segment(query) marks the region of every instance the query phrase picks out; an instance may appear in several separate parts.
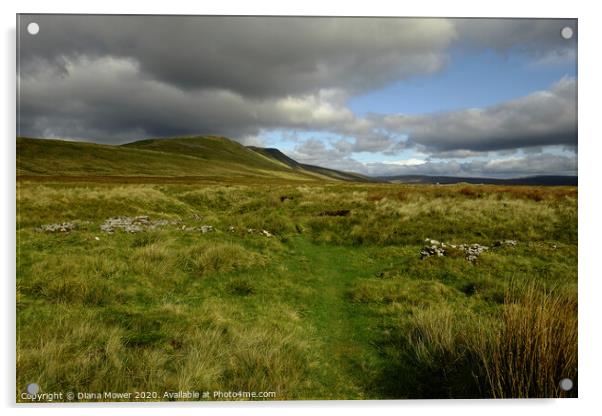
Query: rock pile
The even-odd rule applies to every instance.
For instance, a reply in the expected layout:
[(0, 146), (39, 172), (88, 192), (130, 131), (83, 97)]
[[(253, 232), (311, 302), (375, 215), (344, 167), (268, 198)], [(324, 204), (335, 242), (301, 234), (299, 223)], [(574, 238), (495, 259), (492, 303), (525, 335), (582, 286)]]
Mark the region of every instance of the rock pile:
[(463, 244), (457, 245), (444, 243), (431, 239), (425, 239), (426, 246), (420, 251), (421, 259), (424, 259), (433, 256), (441, 257), (447, 255), (450, 249), (462, 251), (464, 254), (467, 261), (474, 262), (485, 251), (489, 249), (489, 247), (477, 244)]
[(68, 233), (76, 228), (76, 224), (72, 222), (66, 222), (64, 223), (48, 224), (42, 225), (38, 228), (36, 230), (40, 232), (61, 233)]
[(101, 231), (108, 233), (112, 233), (119, 229), (131, 233), (135, 233), (150, 229), (154, 229), (168, 225), (172, 225), (177, 224), (177, 221), (161, 220), (150, 220), (148, 216), (137, 216), (135, 217), (113, 217), (106, 220), (100, 227)]
[(204, 234), (206, 233), (213, 232), (215, 231), (214, 227), (210, 225), (202, 225), (198, 227), (194, 227), (190, 226), (182, 225), (181, 229), (182, 231), (191, 232), (200, 232)]
[(466, 255), (466, 259), (471, 262), (472, 262), (476, 261), (479, 256), (485, 251), (488, 250), (488, 246), (482, 246), (478, 244), (473, 244), (467, 245), (461, 244), (463, 245), (458, 246)]
[(438, 256), (436, 257), (444, 256), (446, 252), (445, 249), (445, 244), (441, 243), (436, 240), (432, 240), (427, 238), (424, 242), (428, 244), (421, 250), (421, 260), (431, 256)]
[[(124, 216), (107, 218), (100, 226), (100, 230), (105, 233), (112, 234), (119, 230), (129, 233), (137, 233), (171, 225), (184, 232), (199, 232), (203, 234), (219, 231), (214, 226), (210, 225), (191, 226), (182, 223), (182, 221), (161, 219), (152, 220), (146, 215), (140, 216), (130, 217)], [(68, 222), (42, 225), (35, 230), (39, 232), (60, 233), (68, 233), (78, 228), (79, 224), (89, 223), (90, 222), (77, 220), (73, 222)], [(268, 238), (275, 236), (269, 230), (248, 228), (247, 232), (251, 234), (258, 234)], [(237, 232), (236, 227), (232, 226), (228, 227), (228, 232)], [(202, 218), (197, 216), (196, 219)]]

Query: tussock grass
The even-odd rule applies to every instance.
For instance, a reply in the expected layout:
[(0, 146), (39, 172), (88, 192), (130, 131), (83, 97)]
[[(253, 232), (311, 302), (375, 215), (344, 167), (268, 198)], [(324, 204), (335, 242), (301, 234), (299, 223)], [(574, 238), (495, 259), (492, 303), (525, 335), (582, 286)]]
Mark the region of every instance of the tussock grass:
[(133, 268), (136, 273), (146, 275), (151, 275), (159, 277), (169, 276), (176, 265), (176, 259), (172, 249), (169, 248), (165, 242), (156, 242), (136, 249), (133, 253)]
[(231, 243), (227, 244), (221, 244), (202, 244), (191, 247), (179, 258), (179, 262), (182, 268), (186, 271), (200, 276), (212, 273), (226, 273), (238, 270), (243, 270), (252, 266), (264, 264), (265, 260), (262, 255), (246, 249), (240, 245)]
[(119, 263), (113, 262), (106, 258), (93, 256), (67, 256), (62, 258), (51, 257), (33, 264), (31, 278), (19, 284), (19, 291), (24, 294), (45, 299), (50, 302), (82, 304), (87, 305), (101, 305), (110, 303), (119, 298), (123, 298), (123, 294), (117, 294), (114, 283), (109, 280), (122, 274)]

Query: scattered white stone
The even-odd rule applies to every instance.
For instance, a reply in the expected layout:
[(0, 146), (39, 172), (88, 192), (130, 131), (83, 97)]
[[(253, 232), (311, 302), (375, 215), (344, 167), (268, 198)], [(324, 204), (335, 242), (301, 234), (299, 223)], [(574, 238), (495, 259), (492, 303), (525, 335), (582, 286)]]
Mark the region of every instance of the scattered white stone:
[(148, 216), (139, 216), (137, 217), (112, 217), (107, 219), (100, 227), (101, 231), (108, 233), (113, 233), (119, 229), (130, 233), (134, 233), (142, 231), (144, 226), (149, 224), (149, 220)]
[(214, 227), (210, 225), (202, 225), (198, 227), (190, 227), (182, 228), (182, 230), (184, 230), (188, 232), (200, 232), (204, 234), (207, 233), (214, 232), (216, 231)]
[(40, 232), (61, 233), (68, 233), (76, 228), (76, 224), (72, 222), (66, 222), (64, 223), (48, 224), (42, 225), (38, 228), (36, 230)]
[(467, 260), (472, 262), (476, 261), (479, 256), (485, 251), (489, 249), (487, 246), (482, 246), (478, 244), (474, 244), (466, 245), (463, 244), (458, 247), (465, 252)]
[[(275, 236), (270, 231), (263, 229), (259, 230), (252, 228), (247, 228), (247, 233), (252, 234), (258, 234), (269, 238)], [(229, 229), (230, 231), (234, 231), (234, 227), (230, 227)]]
[(113, 217), (106, 220), (100, 227), (101, 231), (108, 233), (112, 233), (119, 229), (130, 233), (136, 233), (150, 229), (154, 229), (166, 226), (167, 225), (175, 225), (179, 222), (162, 219), (151, 221), (148, 216), (138, 216), (134, 217)]
[(94, 237), (96, 241), (100, 241), (100, 238), (96, 236)]
[(465, 254), (466, 261), (474, 262), (485, 251), (489, 249), (489, 247), (476, 244), (469, 244), (451, 245), (427, 238), (425, 241), (428, 245), (422, 248), (421, 253), (421, 259), (424, 259), (433, 256), (441, 257), (447, 255), (447, 247), (462, 250)]
[(214, 232), (215, 230), (213, 226), (209, 225), (203, 225), (197, 228), (201, 233), (206, 234), (204, 233)]

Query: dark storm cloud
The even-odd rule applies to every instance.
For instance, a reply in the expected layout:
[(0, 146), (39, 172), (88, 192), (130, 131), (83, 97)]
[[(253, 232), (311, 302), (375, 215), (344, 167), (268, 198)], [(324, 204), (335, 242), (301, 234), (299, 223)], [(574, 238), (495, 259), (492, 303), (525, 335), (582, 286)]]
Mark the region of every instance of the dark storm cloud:
[[(577, 42), (577, 19), (499, 19), (495, 18), (485, 19), (454, 19), (458, 33), (459, 43), (465, 46), (494, 49), (502, 51), (512, 48), (533, 54), (547, 53), (551, 50), (563, 50), (576, 48)], [(571, 27), (576, 35), (571, 39), (564, 39), (560, 34), (562, 29), (567, 26)]]
[(243, 95), (264, 97), (311, 93), (323, 88), (343, 88), (349, 91), (361, 91), (383, 85), (394, 80), (439, 70), (445, 62), (443, 51), (455, 37), (454, 24), (442, 19), (417, 19), (299, 18), (172, 16), (47, 16), (23, 17), (22, 32), (30, 19), (39, 22), (41, 29), (40, 36), (21, 35), (21, 57), (23, 70), (27, 73), (32, 65), (40, 65), (35, 59), (41, 59), (61, 70), (66, 71), (63, 59), (84, 55), (134, 58), (140, 65), (141, 74), (184, 89), (213, 88), (231, 90)]
[[(567, 41), (558, 36), (563, 26), (576, 26), (573, 20), (497, 19), (427, 19), (256, 17), (158, 16), (24, 15), (21, 24), (21, 62), (24, 73), (42, 61), (65, 72), (64, 58), (106, 56), (132, 58), (140, 64), (141, 73), (181, 88), (213, 88), (228, 89), (244, 95), (262, 96), (307, 93), (323, 88), (341, 88), (352, 93), (374, 88), (392, 81), (439, 70), (446, 62), (446, 49), (451, 46), (490, 48), (502, 51), (513, 48), (537, 55), (562, 55), (568, 50), (575, 50), (577, 38)], [(40, 23), (41, 31), (38, 36), (28, 36), (26, 26), (31, 20)]]
[(169, 136), (194, 133), (219, 134), (241, 139), (247, 136), (257, 134), (261, 129), (291, 127), (300, 129), (323, 128), (352, 121), (354, 117), (350, 110), (331, 103), (334, 94), (325, 90), (314, 95), (292, 96), (258, 99), (248, 98), (228, 90), (207, 89), (188, 91), (142, 76), (137, 61), (108, 57), (93, 59), (79, 59), (65, 62), (66, 77), (51, 69), (42, 67), (26, 81), (27, 86), (22, 86), (20, 95), (21, 109), (20, 131), (22, 135), (71, 138), (82, 137), (109, 143), (147, 136)]

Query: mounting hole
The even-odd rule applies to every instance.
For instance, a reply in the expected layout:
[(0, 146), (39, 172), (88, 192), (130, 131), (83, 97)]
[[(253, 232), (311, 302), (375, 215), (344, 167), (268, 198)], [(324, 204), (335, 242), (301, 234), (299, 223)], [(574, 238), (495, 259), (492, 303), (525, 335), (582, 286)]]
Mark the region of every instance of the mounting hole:
[(568, 26), (567, 26), (563, 28), (562, 27), (561, 33), (560, 31), (562, 37), (567, 40), (571, 39), (572, 38), (574, 33), (572, 28)]
[(32, 35), (36, 35), (38, 34), (40, 29), (39, 25), (35, 22), (32, 22), (27, 25), (27, 29), (28, 33)]
[(39, 391), (40, 390), (40, 386), (36, 383), (31, 383), (27, 385), (27, 392), (32, 395), (36, 395)]
[(573, 382), (572, 380), (568, 378), (565, 378), (561, 380), (559, 384), (560, 388), (564, 391), (570, 391), (573, 387)]

